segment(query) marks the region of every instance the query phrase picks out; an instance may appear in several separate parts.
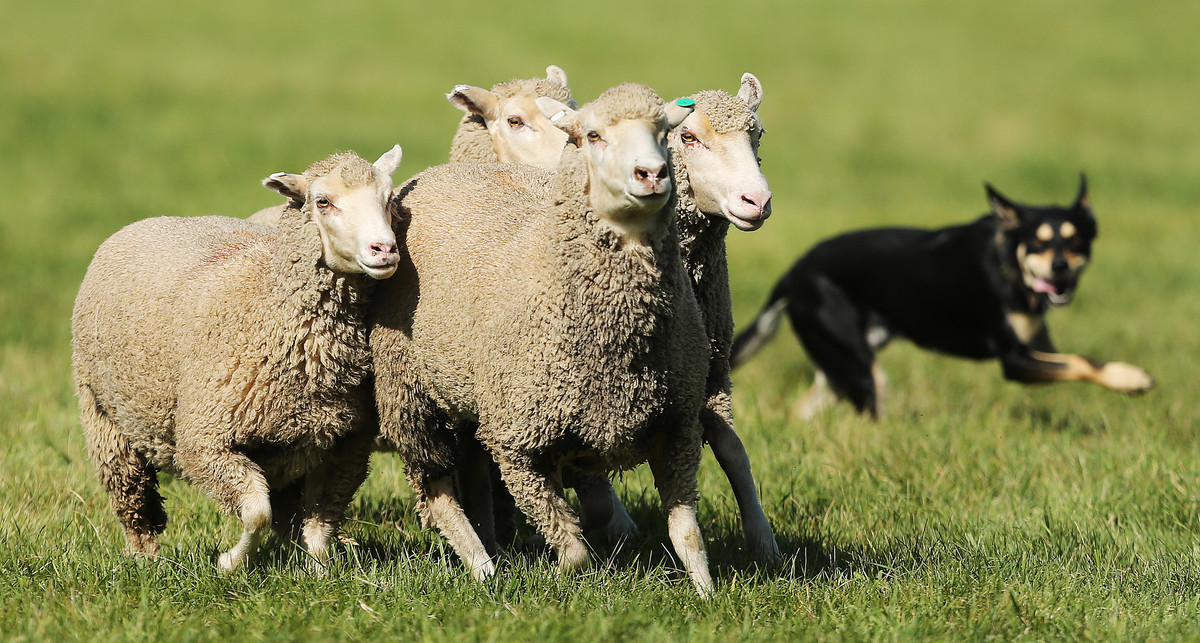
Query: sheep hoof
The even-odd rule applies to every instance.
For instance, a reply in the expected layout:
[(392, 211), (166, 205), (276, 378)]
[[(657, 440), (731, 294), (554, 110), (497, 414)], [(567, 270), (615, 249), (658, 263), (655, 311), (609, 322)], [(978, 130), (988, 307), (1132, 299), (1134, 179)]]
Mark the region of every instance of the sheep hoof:
[(218, 558), (217, 564), (220, 570), (226, 573), (231, 573), (247, 564), (248, 560), (243, 556), (239, 556), (235, 557), (234, 552), (223, 552)]
[(494, 562), (489, 558), (484, 561), (471, 567), (471, 576), (477, 581), (484, 581), (495, 575), (496, 568)]
[(753, 543), (747, 542), (747, 548), (753, 559), (768, 567), (775, 567), (782, 563), (783, 556), (773, 536), (770, 536)]
[(567, 544), (557, 550), (559, 569), (561, 573), (570, 573), (584, 571), (590, 568), (590, 558), (586, 549), (580, 541), (574, 541)]
[(329, 556), (322, 560), (315, 557), (310, 557), (307, 563), (307, 569), (309, 573), (318, 578), (324, 578), (329, 576), (330, 570), (330, 565)]

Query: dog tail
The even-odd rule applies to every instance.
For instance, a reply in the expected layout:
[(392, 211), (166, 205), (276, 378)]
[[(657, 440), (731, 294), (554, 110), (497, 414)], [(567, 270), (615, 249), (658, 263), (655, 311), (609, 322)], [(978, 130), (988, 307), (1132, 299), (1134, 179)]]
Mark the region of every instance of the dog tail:
[(781, 317), (788, 303), (787, 297), (777, 290), (768, 301), (762, 310), (750, 324), (748, 328), (737, 334), (733, 340), (730, 363), (731, 369), (736, 368), (746, 361), (761, 349), (771, 338), (778, 329)]

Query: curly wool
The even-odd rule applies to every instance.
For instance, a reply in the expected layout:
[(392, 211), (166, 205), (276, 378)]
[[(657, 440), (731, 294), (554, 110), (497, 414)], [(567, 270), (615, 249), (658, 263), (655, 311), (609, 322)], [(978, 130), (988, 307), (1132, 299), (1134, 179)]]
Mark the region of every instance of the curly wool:
[[(364, 308), (373, 282), (361, 275), (339, 275), (322, 265), (322, 243), (309, 204), (302, 209), (286, 208), (276, 229), (226, 217), (164, 217), (134, 222), (108, 239), (97, 252), (79, 291), (72, 322), (75, 378), (92, 458), (123, 522), (140, 526), (148, 533), (161, 531), (166, 516), (144, 516), (158, 494), (145, 482), (123, 491), (119, 481), (140, 479), (139, 467), (169, 472), (200, 485), (228, 514), (240, 512), (239, 470), (227, 469), (223, 454), (239, 453), (251, 459), (272, 489), (286, 486), (325, 462), (346, 437), (373, 428), (373, 411), (367, 383), (371, 370)], [(364, 478), (370, 445), (365, 441), (351, 456)], [(362, 175), (361, 159), (345, 157), (340, 164), (352, 176)], [(347, 502), (360, 480), (342, 490)]]
[(715, 132), (721, 134), (738, 131), (745, 131), (761, 126), (761, 122), (756, 112), (750, 109), (744, 100), (720, 90), (706, 90), (694, 94), (689, 97), (696, 102), (695, 110), (706, 114)]
[(604, 123), (610, 125), (619, 121), (643, 119), (652, 122), (657, 122), (665, 118), (662, 99), (645, 85), (634, 83), (624, 83), (607, 90), (597, 97), (596, 102), (604, 102), (607, 108), (599, 113)]
[[(495, 145), (487, 129), (482, 117), (475, 114), (467, 114), (462, 117), (451, 144), (449, 162), (468, 162), (481, 163), (496, 162), (498, 158), (495, 149)], [(533, 96), (546, 96), (575, 107), (576, 105), (567, 86), (546, 78), (533, 78), (531, 79), (515, 79), (494, 85), (490, 91), (503, 101), (522, 93), (527, 93)]]

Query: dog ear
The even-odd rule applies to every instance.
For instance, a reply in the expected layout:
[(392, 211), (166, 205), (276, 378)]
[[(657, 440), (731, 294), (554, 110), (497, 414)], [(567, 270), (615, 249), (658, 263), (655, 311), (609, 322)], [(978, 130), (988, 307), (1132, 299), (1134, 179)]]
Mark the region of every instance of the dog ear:
[(1077, 195), (1072, 206), (1072, 210), (1084, 213), (1091, 224), (1093, 231), (1093, 239), (1098, 233), (1098, 228), (1087, 191), (1087, 184), (1086, 173), (1080, 172), (1080, 182)]
[(997, 218), (999, 222), (1000, 229), (1004, 231), (1015, 229), (1021, 224), (1021, 209), (1001, 194), (990, 183), (985, 183), (985, 187), (988, 197), (989, 204), (992, 212)]

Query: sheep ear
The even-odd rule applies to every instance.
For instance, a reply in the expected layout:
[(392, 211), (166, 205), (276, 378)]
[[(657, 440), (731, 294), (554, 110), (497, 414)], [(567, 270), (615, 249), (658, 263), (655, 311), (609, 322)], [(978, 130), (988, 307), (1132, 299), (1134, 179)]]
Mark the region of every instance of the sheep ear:
[(478, 87), (467, 85), (456, 85), (451, 93), (446, 94), (447, 99), (458, 108), (468, 113), (480, 116), (486, 121), (495, 120), (499, 103), (499, 99), (489, 91)]
[(680, 99), (664, 104), (664, 110), (668, 123), (668, 129), (674, 129), (688, 117), (694, 110), (695, 102), (690, 99)]
[(378, 159), (373, 164), (377, 171), (385, 176), (390, 177), (394, 174), (400, 163), (402, 158), (402, 148), (397, 144)]
[(581, 140), (579, 129), (579, 118), (578, 111), (567, 105), (554, 99), (542, 96), (535, 99), (537, 105), (542, 114), (548, 118), (552, 124), (566, 132), (576, 140)]
[(293, 201), (304, 202), (307, 195), (308, 182), (303, 175), (280, 172), (271, 175), (263, 180), (263, 185)]
[(997, 191), (991, 184), (984, 183), (992, 213), (996, 216), (999, 221), (1001, 230), (1011, 230), (1017, 228), (1021, 222), (1021, 213), (1020, 208)]
[(568, 79), (566, 73), (562, 68), (555, 65), (551, 65), (546, 68), (546, 76), (547, 80), (554, 82), (564, 87), (568, 87)]
[(749, 107), (752, 111), (756, 111), (762, 102), (763, 92), (761, 82), (752, 74), (746, 71), (741, 78), (741, 85), (737, 96), (743, 100)]

